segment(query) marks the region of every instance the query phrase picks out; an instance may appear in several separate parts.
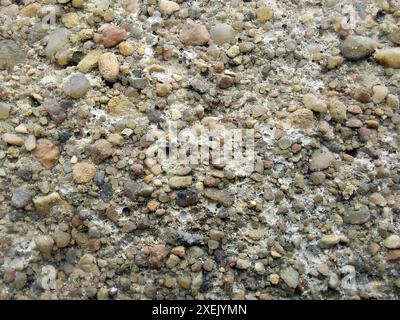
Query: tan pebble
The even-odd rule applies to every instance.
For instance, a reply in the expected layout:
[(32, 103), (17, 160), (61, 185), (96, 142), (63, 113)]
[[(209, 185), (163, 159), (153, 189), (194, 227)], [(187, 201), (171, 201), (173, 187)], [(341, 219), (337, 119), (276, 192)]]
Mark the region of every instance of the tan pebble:
[(381, 64), (387, 67), (399, 69), (397, 68), (400, 68), (400, 47), (395, 47), (393, 48), (389, 48), (383, 49), (379, 51), (375, 54), (375, 59)]
[(33, 153), (35, 157), (45, 168), (49, 169), (53, 167), (56, 163), (58, 160), (59, 154), (59, 150), (57, 146), (55, 146), (53, 142), (47, 139), (41, 139), (37, 141), (36, 147), (33, 151)]
[(80, 19), (79, 15), (77, 13), (73, 12), (66, 14), (61, 18), (62, 22), (66, 28), (73, 28), (79, 25)]
[(41, 253), (49, 255), (52, 251), (54, 245), (54, 241), (52, 237), (47, 235), (43, 235), (41, 236), (37, 236), (34, 241), (38, 249)]
[(96, 67), (97, 67), (99, 58), (102, 54), (102, 50), (100, 49), (96, 49), (91, 51), (81, 60), (77, 66), (77, 68), (80, 72), (87, 73)]
[(269, 282), (270, 280), (271, 284), (276, 285), (279, 283), (280, 278), (278, 274), (271, 274), (269, 277)]
[(134, 49), (133, 45), (126, 41), (124, 41), (119, 44), (119, 49), (120, 53), (124, 56), (129, 56), (133, 54), (134, 53)]
[(178, 247), (175, 247), (171, 249), (171, 253), (179, 257), (183, 257), (185, 254), (185, 247), (181, 246), (176, 246)]
[(261, 7), (256, 10), (256, 15), (257, 19), (263, 22), (270, 20), (273, 18), (273, 13), (272, 9), (271, 9), (267, 7)]
[(295, 111), (289, 116), (289, 121), (292, 126), (304, 129), (310, 128), (314, 126), (314, 118), (313, 113), (311, 110), (305, 109), (299, 109)]
[(73, 166), (73, 178), (75, 183), (82, 184), (90, 182), (94, 177), (96, 173), (96, 167), (94, 164), (88, 163), (78, 163)]
[(388, 95), (389, 91), (385, 86), (379, 85), (377, 85), (373, 87), (373, 95), (372, 99), (374, 103), (382, 103)]
[(187, 45), (191, 45), (195, 46), (200, 45), (204, 45), (208, 43), (210, 39), (210, 36), (205, 26), (204, 25), (196, 24), (187, 24), (189, 25), (184, 25), (181, 32), (180, 33), (180, 39), (183, 44)]
[(24, 143), (24, 139), (19, 136), (15, 134), (8, 133), (4, 133), (2, 138), (4, 139), (2, 140), (11, 145), (22, 146)]
[(168, 16), (179, 10), (180, 8), (179, 4), (173, 1), (165, 0), (160, 0), (159, 3), (160, 10), (163, 15)]
[(117, 58), (115, 54), (110, 52), (102, 54), (99, 58), (98, 63), (99, 71), (103, 78), (108, 81), (110, 82), (114, 82), (117, 80), (119, 72), (119, 66), (120, 66)]

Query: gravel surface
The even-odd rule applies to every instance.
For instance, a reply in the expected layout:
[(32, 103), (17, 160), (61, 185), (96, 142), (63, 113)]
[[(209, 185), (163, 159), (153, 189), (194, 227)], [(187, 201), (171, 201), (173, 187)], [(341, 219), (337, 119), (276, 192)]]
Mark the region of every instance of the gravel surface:
[[(260, 300), (283, 299), (400, 299), (400, 167), (399, 157), (400, 39), (400, 2), (395, 0), (225, 0), (115, 0), (0, 0), (0, 299), (234, 299)], [(207, 160), (195, 165), (183, 165), (154, 156), (160, 149), (161, 136), (168, 136), (168, 124), (173, 121), (179, 129), (231, 129), (254, 130), (254, 169), (246, 172), (244, 164), (233, 164), (206, 153)]]

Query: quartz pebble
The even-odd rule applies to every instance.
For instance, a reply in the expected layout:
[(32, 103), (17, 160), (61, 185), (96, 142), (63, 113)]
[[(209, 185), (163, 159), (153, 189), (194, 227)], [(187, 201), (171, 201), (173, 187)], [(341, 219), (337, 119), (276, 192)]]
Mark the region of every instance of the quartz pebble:
[(64, 28), (60, 28), (56, 30), (49, 36), (49, 37), (45, 51), (46, 56), (50, 59), (53, 59), (57, 53), (64, 49), (68, 46), (69, 40), (70, 32), (68, 29)]
[(232, 27), (231, 25), (224, 23), (220, 23), (211, 27), (210, 31), (210, 35), (213, 42), (220, 45), (226, 43), (231, 43), (234, 39), (236, 33)]
[(87, 78), (83, 74), (77, 73), (78, 74), (74, 74), (68, 78), (64, 84), (63, 89), (64, 93), (68, 96), (72, 98), (78, 99), (82, 97), (89, 91), (91, 87), (89, 82)]
[(11, 109), (11, 105), (6, 103), (0, 102), (0, 120), (3, 120), (8, 118), (10, 114)]

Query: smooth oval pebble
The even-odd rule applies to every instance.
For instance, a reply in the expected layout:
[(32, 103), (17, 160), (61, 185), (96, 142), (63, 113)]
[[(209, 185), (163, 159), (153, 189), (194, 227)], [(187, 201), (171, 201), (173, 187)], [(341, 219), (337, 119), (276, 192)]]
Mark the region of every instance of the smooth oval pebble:
[(78, 73), (69, 77), (64, 84), (63, 89), (64, 93), (69, 97), (77, 99), (82, 97), (89, 91), (91, 87), (89, 82), (85, 75)]
[(221, 24), (217, 24), (212, 27), (211, 26), (210, 33), (211, 39), (217, 44), (231, 43), (234, 39), (236, 33), (234, 29), (233, 29), (231, 25), (224, 23), (219, 23)]
[(101, 55), (98, 61), (98, 65), (99, 71), (103, 78), (108, 81), (110, 82), (114, 82), (117, 80), (119, 72), (119, 63), (117, 58), (115, 54), (108, 52), (110, 53), (105, 53)]
[(400, 68), (400, 47), (394, 47), (396, 48), (391, 48), (383, 49), (377, 52), (375, 56), (375, 59), (381, 64), (387, 67), (398, 69)]

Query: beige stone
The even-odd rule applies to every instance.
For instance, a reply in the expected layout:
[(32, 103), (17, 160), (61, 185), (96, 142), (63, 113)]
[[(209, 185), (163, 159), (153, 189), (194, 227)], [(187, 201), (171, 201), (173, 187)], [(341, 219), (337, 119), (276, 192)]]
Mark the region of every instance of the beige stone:
[(90, 182), (94, 177), (96, 173), (96, 166), (90, 163), (86, 163), (82, 162), (84, 163), (78, 163), (73, 166), (73, 178), (75, 183), (82, 184)]
[(387, 67), (399, 69), (397, 68), (400, 68), (400, 47), (395, 47), (393, 48), (389, 48), (383, 49), (379, 51), (375, 54), (375, 59), (381, 64)]
[(37, 141), (36, 147), (33, 151), (33, 153), (36, 158), (45, 168), (49, 169), (53, 167), (56, 163), (58, 160), (59, 154), (59, 150), (57, 146), (55, 146), (53, 142), (47, 139), (41, 139)]
[(102, 54), (99, 58), (98, 63), (99, 71), (103, 78), (108, 81), (110, 82), (114, 82), (117, 80), (119, 73), (119, 62), (115, 54), (110, 52), (109, 52)]
[(8, 144), (12, 145), (21, 146), (24, 144), (24, 139), (21, 137), (15, 134), (8, 133), (4, 133), (2, 139), (3, 137), (3, 141), (4, 141)]
[(87, 73), (91, 71), (93, 69), (97, 67), (98, 63), (98, 61), (102, 53), (102, 49), (96, 49), (91, 51), (81, 60), (77, 66), (77, 68), (80, 72)]

